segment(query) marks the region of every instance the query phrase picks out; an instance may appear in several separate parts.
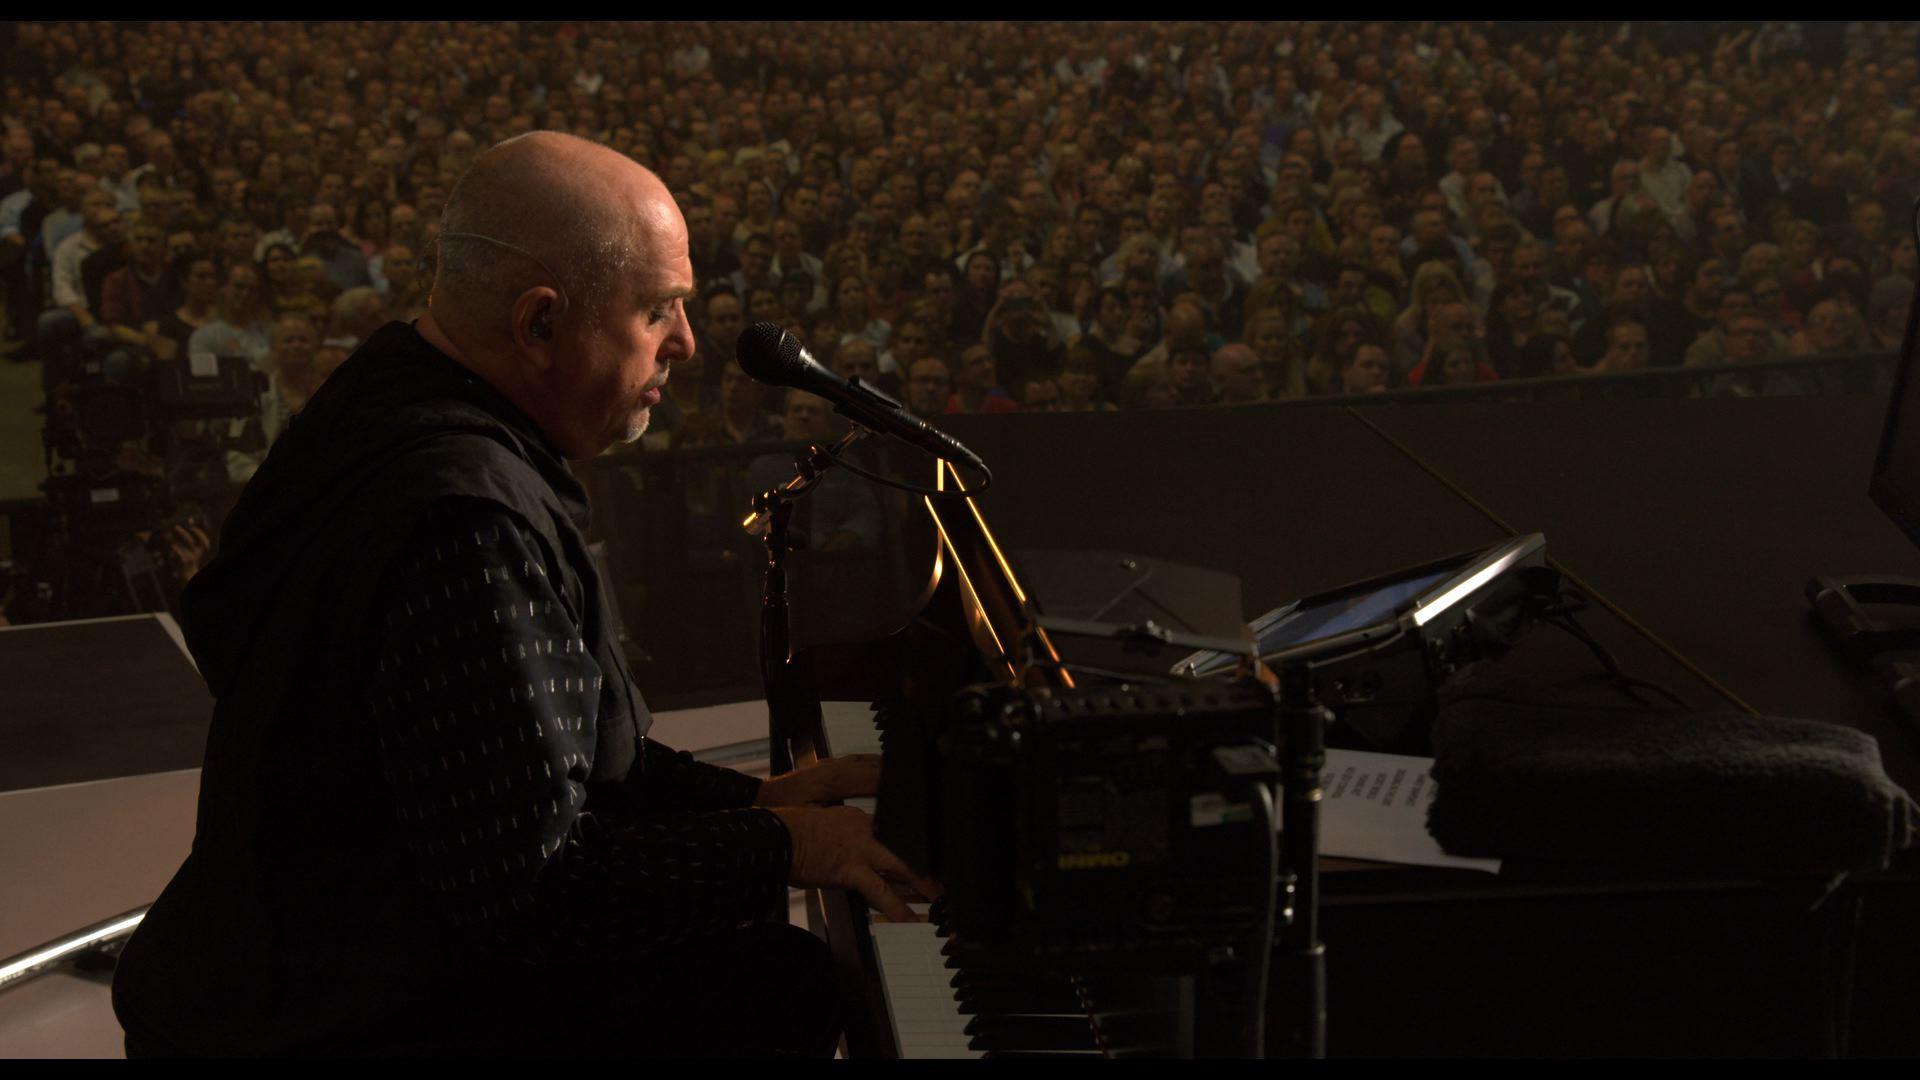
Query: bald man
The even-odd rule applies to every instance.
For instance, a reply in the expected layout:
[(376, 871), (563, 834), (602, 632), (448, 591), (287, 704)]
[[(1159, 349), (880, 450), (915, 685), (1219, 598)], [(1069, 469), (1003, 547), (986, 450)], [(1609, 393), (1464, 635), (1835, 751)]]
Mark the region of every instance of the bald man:
[(1210, 373), (1214, 384), (1219, 390), (1221, 404), (1257, 403), (1267, 400), (1267, 392), (1258, 354), (1248, 345), (1237, 343), (1230, 343), (1215, 351), (1210, 360)]
[(188, 644), (215, 697), (194, 850), (127, 946), (113, 987), (130, 1054), (829, 1054), (837, 1038), (838, 1005), (823, 944), (785, 922), (788, 883), (854, 887), (887, 913), (910, 916), (883, 877), (911, 883), (911, 872), (876, 843), (864, 812), (813, 805), (874, 790), (877, 761), (842, 760), (767, 781), (700, 764), (647, 738), (650, 716), (610, 630), (612, 615), (587, 546), (588, 503), (565, 463), (641, 437), (673, 365), (695, 349), (683, 302), (694, 286), (684, 220), (661, 181), (625, 156), (572, 136), (533, 132), (486, 150), (448, 195), (428, 315), (383, 327), (329, 377), (275, 444), (224, 526), (218, 558), (198, 575), (182, 606)]

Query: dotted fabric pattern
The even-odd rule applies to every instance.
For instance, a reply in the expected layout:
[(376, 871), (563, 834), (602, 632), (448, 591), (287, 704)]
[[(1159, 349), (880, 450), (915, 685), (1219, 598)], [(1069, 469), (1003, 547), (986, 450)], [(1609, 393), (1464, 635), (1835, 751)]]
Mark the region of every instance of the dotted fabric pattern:
[(585, 962), (652, 948), (754, 921), (783, 920), (791, 841), (783, 823), (768, 810), (749, 808), (760, 782), (643, 740), (643, 755), (624, 782), (589, 789), (603, 676), (556, 584), (558, 573), (539, 538), (516, 515), (495, 504), (461, 498), (437, 504), (394, 565), (368, 699), (401, 838), (435, 904), (464, 935), (528, 963)]

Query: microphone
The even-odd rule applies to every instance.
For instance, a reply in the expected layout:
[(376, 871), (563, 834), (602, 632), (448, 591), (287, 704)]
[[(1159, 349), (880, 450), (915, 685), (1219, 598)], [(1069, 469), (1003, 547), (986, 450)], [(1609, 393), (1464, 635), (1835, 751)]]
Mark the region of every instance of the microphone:
[(757, 322), (744, 330), (737, 341), (736, 356), (743, 372), (760, 383), (797, 388), (832, 402), (834, 410), (855, 424), (877, 434), (888, 435), (918, 447), (940, 459), (972, 468), (985, 475), (991, 475), (979, 457), (961, 443), (909, 413), (900, 402), (857, 378), (845, 379), (816, 361), (793, 336), (773, 322)]

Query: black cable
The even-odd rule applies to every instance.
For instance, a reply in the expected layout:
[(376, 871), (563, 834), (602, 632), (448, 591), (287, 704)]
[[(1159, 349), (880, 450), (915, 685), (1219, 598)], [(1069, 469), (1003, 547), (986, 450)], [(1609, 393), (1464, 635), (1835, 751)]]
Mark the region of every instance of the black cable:
[(985, 480), (977, 487), (953, 490), (946, 490), (914, 484), (903, 480), (881, 476), (855, 465), (845, 457), (835, 455), (829, 451), (822, 452), (838, 466), (871, 482), (913, 494), (939, 498), (956, 498), (971, 497), (987, 490), (992, 483), (992, 473), (983, 463), (973, 466)]
[(1558, 618), (1548, 618), (1543, 621), (1580, 641), (1595, 655), (1612, 679), (1622, 688), (1626, 695), (1644, 706), (1649, 704), (1633, 691), (1637, 688), (1648, 690), (1661, 696), (1683, 711), (1689, 706), (1676, 694), (1657, 683), (1627, 675), (1611, 652), (1595, 639), (1569, 615)]

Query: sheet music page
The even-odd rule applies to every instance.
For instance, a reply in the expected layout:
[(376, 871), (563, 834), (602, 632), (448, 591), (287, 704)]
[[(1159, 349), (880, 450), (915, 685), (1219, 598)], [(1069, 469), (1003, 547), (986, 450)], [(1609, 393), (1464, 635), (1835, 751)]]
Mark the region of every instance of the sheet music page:
[(1427, 811), (1436, 791), (1431, 758), (1329, 748), (1326, 753), (1321, 810), (1321, 850), (1324, 855), (1402, 864), (1470, 869), (1499, 873), (1501, 860), (1448, 855), (1426, 829)]

